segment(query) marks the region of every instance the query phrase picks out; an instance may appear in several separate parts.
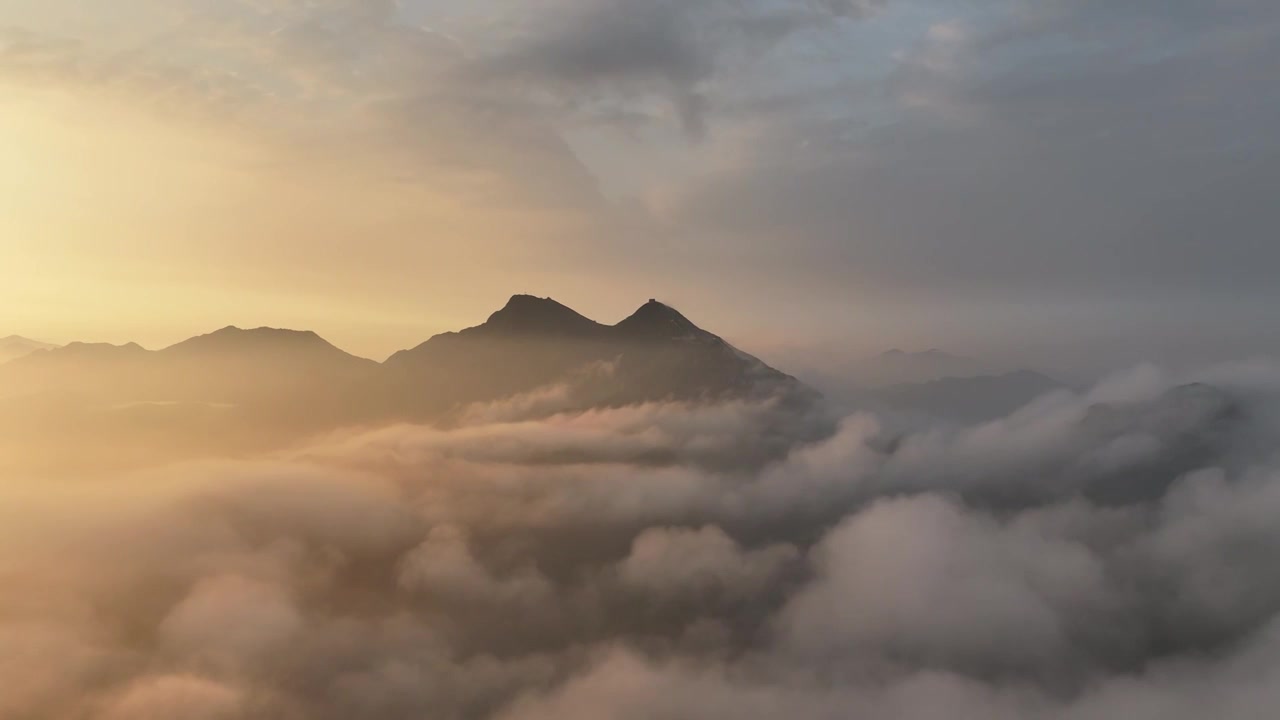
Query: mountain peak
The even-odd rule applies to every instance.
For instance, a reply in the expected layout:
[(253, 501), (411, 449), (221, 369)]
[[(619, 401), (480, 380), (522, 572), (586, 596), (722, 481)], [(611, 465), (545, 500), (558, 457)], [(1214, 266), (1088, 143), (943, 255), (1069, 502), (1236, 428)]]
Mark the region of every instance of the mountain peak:
[(541, 298), (524, 294), (518, 294), (512, 296), (504, 307), (491, 315), (485, 323), (476, 329), (484, 332), (520, 335), (532, 334), (541, 335), (576, 336), (598, 331), (602, 326), (551, 298)]
[(248, 349), (290, 350), (295, 349), (337, 349), (313, 331), (302, 331), (265, 327), (246, 329), (235, 326), (228, 326), (210, 333), (194, 337), (171, 346), (165, 351), (175, 353), (241, 351)]
[(695, 325), (675, 309), (655, 299), (651, 299), (630, 316), (616, 325), (615, 329), (627, 336), (647, 338), (692, 338), (710, 336), (710, 334)]
[(11, 350), (26, 350), (49, 349), (57, 347), (56, 345), (35, 340), (15, 334), (0, 339), (0, 351)]
[(77, 342), (70, 343), (62, 348), (69, 351), (86, 352), (91, 352), (134, 351), (143, 350), (143, 348), (135, 342), (129, 342), (124, 344), (118, 345), (102, 342)]
[(120, 345), (105, 343), (73, 342), (63, 346), (53, 346), (32, 352), (18, 359), (26, 361), (40, 362), (46, 359), (56, 361), (77, 361), (87, 359), (121, 359), (134, 357), (147, 354), (146, 350), (136, 343), (132, 342)]
[(240, 328), (236, 326), (228, 326), (210, 334), (210, 337), (239, 338), (253, 340), (267, 340), (309, 342), (322, 341), (319, 335), (313, 331), (303, 331), (268, 327), (248, 328)]

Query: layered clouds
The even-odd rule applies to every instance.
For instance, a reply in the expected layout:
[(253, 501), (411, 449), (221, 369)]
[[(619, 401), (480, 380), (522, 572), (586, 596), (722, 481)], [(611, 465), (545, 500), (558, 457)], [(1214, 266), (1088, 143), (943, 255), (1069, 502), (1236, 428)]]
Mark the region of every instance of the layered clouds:
[[(1274, 699), (1280, 583), (1272, 566), (1277, 549), (1276, 370), (1259, 363), (1179, 378), (1143, 368), (1081, 394), (1053, 394), (1000, 421), (967, 428), (898, 427), (867, 415), (850, 416), (822, 440), (798, 441), (783, 455), (746, 464), (736, 459), (760, 440), (770, 403), (715, 406), (665, 404), (508, 420), (492, 409), (453, 429), (401, 426), (329, 438), (258, 460), (206, 461), (80, 484), (7, 491), (0, 568), (9, 591), (0, 606), (2, 705), (5, 717), (121, 718), (472, 718), (723, 717), (1032, 718), (1254, 716)], [(811, 434), (805, 418), (790, 419), (797, 436)]]
[[(1208, 11), (1188, 3), (986, 2), (771, 0), (553, 0), (546, 2), (160, 2), (127, 0), (107, 10), (21, 1), (0, 12), (0, 77), (8, 99), (3, 128), (20, 169), (0, 177), (11, 194), (6, 261), (25, 270), (6, 296), (8, 310), (13, 331), (161, 344), (201, 327), (232, 322), (316, 328), (359, 353), (377, 355), (480, 315), (491, 297), (522, 289), (593, 304), (620, 315), (635, 294), (727, 308), (707, 319), (754, 346), (803, 346), (817, 328), (849, 352), (941, 344), (1036, 360), (1038, 366), (1109, 366), (1146, 357), (1221, 356), (1272, 350), (1273, 189), (1276, 184), (1276, 15), (1271, 3), (1237, 0)], [(89, 281), (110, 311), (89, 323), (48, 300)], [(1114, 356), (1097, 363), (1070, 355), (1068, 343), (1085, 339)], [(144, 309), (168, 315), (140, 331), (111, 318)], [(75, 215), (53, 212), (67, 196), (79, 198)], [(174, 299), (161, 309), (145, 302), (157, 292)]]

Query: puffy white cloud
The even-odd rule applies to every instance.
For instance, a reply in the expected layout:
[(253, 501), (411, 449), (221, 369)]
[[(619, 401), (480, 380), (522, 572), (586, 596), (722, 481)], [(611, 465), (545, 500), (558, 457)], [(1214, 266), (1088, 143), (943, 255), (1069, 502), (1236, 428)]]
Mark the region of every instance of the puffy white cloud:
[(912, 665), (1006, 671), (1034, 671), (1038, 666), (1070, 659), (1071, 623), (1106, 609), (1108, 592), (1102, 563), (1082, 544), (1039, 534), (1034, 527), (1003, 526), (996, 520), (934, 495), (879, 502), (842, 523), (816, 548), (817, 579), (792, 599), (781, 615), (784, 630), (800, 652), (835, 658), (883, 655)]
[(791, 545), (777, 545), (746, 551), (716, 526), (706, 526), (696, 530), (669, 528), (652, 528), (644, 531), (633, 540), (630, 554), (617, 565), (621, 581), (644, 591), (651, 592), (659, 598), (674, 596), (724, 593), (734, 598), (764, 591), (798, 556), (798, 551)]

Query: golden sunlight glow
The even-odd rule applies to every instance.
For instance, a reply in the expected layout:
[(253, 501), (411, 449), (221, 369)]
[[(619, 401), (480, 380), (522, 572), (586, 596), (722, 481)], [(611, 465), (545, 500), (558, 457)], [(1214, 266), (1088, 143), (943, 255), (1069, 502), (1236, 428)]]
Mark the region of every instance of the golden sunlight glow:
[[(56, 340), (136, 341), (156, 346), (231, 323), (313, 328), (358, 352), (378, 357), (404, 346), (407, 341), (478, 319), (461, 308), (490, 305), (515, 285), (520, 259), (494, 241), (518, 234), (530, 238), (564, 232), (563, 218), (511, 208), (477, 207), (474, 199), (437, 190), (429, 183), (400, 183), (388, 179), (366, 158), (345, 156), (342, 147), (277, 147), (232, 122), (199, 122), (178, 112), (128, 104), (100, 94), (5, 89), (0, 134), (5, 162), (0, 164), (0, 263), (8, 270), (0, 295), (0, 326)], [(448, 304), (423, 299), (449, 296)]]

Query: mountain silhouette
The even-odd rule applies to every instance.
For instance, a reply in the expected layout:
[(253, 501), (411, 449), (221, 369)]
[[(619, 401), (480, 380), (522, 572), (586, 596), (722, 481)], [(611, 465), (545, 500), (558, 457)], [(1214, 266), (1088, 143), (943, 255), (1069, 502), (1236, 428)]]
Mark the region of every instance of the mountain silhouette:
[(569, 338), (590, 336), (606, 327), (549, 298), (540, 298), (529, 295), (519, 294), (511, 297), (505, 306), (491, 315), (484, 324), (464, 331), (458, 334), (482, 334), (494, 336), (511, 336), (532, 335)]
[(215, 399), (230, 402), (248, 402), (256, 398), (286, 396), (292, 391), (308, 393), (313, 399), (328, 394), (316, 386), (325, 385), (331, 391), (342, 390), (346, 385), (368, 380), (377, 373), (378, 363), (352, 355), (331, 344), (313, 332), (268, 328), (246, 329), (228, 327), (209, 334), (189, 339), (155, 353), (149, 364), (159, 372), (172, 374), (171, 381), (179, 384), (197, 375), (205, 392), (217, 387), (222, 396)]
[(865, 386), (884, 387), (892, 385), (922, 383), (949, 378), (962, 378), (993, 374), (993, 370), (977, 359), (953, 354), (946, 351), (934, 348), (921, 351), (904, 351), (897, 348), (863, 359), (849, 369)]
[(664, 340), (715, 341), (719, 338), (699, 328), (673, 308), (652, 299), (634, 313), (616, 325), (614, 329), (621, 336), (638, 340)]
[(344, 383), (370, 378), (378, 363), (345, 353), (313, 333), (265, 328), (249, 330), (228, 327), (209, 334), (195, 337), (158, 351), (150, 351), (134, 343), (123, 345), (72, 343), (64, 347), (36, 352), (0, 367), (0, 394), (33, 393), (75, 394), (101, 402), (234, 403), (260, 407), (297, 398), (314, 404), (334, 392), (341, 397)]
[(249, 352), (291, 353), (296, 352), (321, 352), (336, 356), (354, 357), (340, 350), (313, 332), (270, 328), (242, 329), (232, 325), (211, 333), (191, 338), (166, 348), (163, 352), (172, 355), (199, 353), (222, 353), (235, 354)]
[(1041, 396), (1054, 391), (1068, 389), (1067, 385), (1038, 372), (1026, 369), (1003, 374), (968, 377), (949, 377), (921, 383), (895, 385), (870, 391), (867, 400), (892, 410), (966, 423), (987, 421), (1006, 416)]
[(740, 351), (712, 333), (702, 330), (674, 309), (652, 300), (613, 327), (595, 322), (552, 300), (517, 295), (483, 324), (460, 332), (438, 335), (415, 348), (392, 355), (385, 364), (399, 384), (432, 383), (433, 402), (426, 409), (437, 412), (459, 403), (489, 401), (574, 377), (583, 407), (616, 405), (659, 400), (706, 400), (737, 396), (808, 392), (793, 378)]
[(615, 326), (598, 323), (551, 299), (517, 294), (479, 326), (438, 335), (381, 363), (351, 355), (311, 331), (228, 327), (154, 351), (137, 346), (73, 343), (62, 348), (41, 349), (0, 367), (0, 430), (11, 450), (42, 451), (34, 439), (78, 429), (86, 444), (112, 445), (118, 450), (141, 437), (148, 446), (163, 446), (180, 456), (210, 448), (259, 449), (333, 429), (401, 422), (447, 423), (459, 421), (470, 409), (532, 392), (553, 390), (557, 400), (546, 412), (568, 412), (657, 401), (704, 402), (727, 399), (769, 398), (785, 411), (803, 412), (819, 399), (814, 391), (699, 327), (671, 307), (652, 300)]
[(56, 348), (58, 346), (16, 335), (0, 338), (0, 364), (17, 359), (38, 351)]

